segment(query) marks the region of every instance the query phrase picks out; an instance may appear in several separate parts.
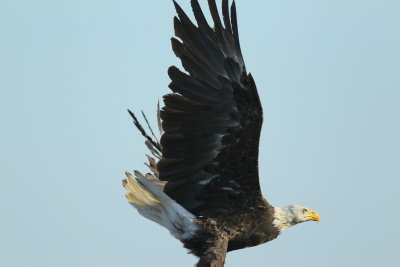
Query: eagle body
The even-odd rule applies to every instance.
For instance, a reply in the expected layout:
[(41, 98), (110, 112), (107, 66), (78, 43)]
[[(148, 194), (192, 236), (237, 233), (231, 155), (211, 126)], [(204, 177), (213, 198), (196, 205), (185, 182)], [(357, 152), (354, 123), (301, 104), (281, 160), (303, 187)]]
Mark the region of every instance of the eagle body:
[(273, 226), (273, 218), (274, 208), (265, 203), (267, 205), (256, 207), (258, 208), (243, 210), (240, 214), (239, 212), (230, 216), (221, 216), (214, 218), (199, 219), (197, 223), (202, 226), (203, 232), (200, 232), (195, 238), (183, 242), (186, 248), (190, 249), (195, 255), (201, 257), (208, 248), (207, 241), (213, 238), (219, 238), (219, 236), (226, 235), (228, 240), (227, 251), (231, 251), (259, 245), (275, 239), (280, 233), (279, 229)]
[(164, 106), (157, 113), (159, 131), (161, 138), (157, 138), (149, 125), (147, 118), (143, 115), (152, 135), (147, 133), (133, 113), (129, 111), (137, 128), (146, 139), (146, 144), (153, 156), (148, 156), (147, 168), (152, 172), (144, 175), (137, 171), (133, 174), (126, 173), (127, 179), (122, 182), (127, 191), (126, 198), (143, 216), (163, 226), (189, 250), (200, 259), (197, 267), (220, 267), (224, 265), (226, 252), (259, 245), (277, 238), (285, 229), (299, 223), (312, 220), (319, 221), (319, 214), (301, 205), (292, 205), (280, 208), (271, 206), (263, 196), (260, 189), (258, 167), (259, 142), (263, 118), (263, 111), (255, 82), (251, 74), (247, 72), (240, 46), (235, 1), (229, 9), (229, 0), (222, 0), (222, 20), (219, 14), (215, 0), (208, 0), (209, 9), (215, 26), (210, 27), (197, 0), (190, 0), (197, 25), (193, 23), (179, 5), (174, 1), (178, 16), (173, 19), (176, 38), (171, 38), (173, 51), (181, 60), (185, 72), (171, 66), (167, 72), (171, 80), (169, 87), (173, 93), (163, 96)]

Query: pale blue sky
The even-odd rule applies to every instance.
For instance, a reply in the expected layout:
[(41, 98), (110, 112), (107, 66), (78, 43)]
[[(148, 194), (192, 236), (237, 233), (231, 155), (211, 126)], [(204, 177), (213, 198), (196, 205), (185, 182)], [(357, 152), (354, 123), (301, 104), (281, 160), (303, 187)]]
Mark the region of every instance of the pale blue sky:
[[(178, 63), (170, 49), (174, 11), (171, 1), (103, 0), (36, 0), (0, 0), (0, 7), (0, 255), (0, 266), (14, 267), (192, 266), (196, 262), (166, 230), (140, 216), (125, 201), (121, 181), (124, 171), (136, 169), (146, 171), (144, 165), (146, 149), (127, 112), (127, 108), (146, 111), (153, 122), (157, 100), (167, 91), (168, 78), (166, 72), (168, 66)], [(289, 230), (276, 240), (265, 245), (228, 254), (227, 266), (302, 266), (306, 267), (363, 266), (393, 266), (398, 263), (399, 215), (400, 141), (399, 107), (400, 93), (400, 1), (341, 0), (329, 1), (315, 0), (259, 1), (237, 0), (242, 47), (248, 70), (254, 74), (265, 111), (265, 121), (261, 141), (260, 172), (263, 193), (272, 205), (303, 204), (319, 211), (322, 219), (320, 223), (306, 223)], [(189, 12), (189, 0), (180, 0), (182, 6)]]

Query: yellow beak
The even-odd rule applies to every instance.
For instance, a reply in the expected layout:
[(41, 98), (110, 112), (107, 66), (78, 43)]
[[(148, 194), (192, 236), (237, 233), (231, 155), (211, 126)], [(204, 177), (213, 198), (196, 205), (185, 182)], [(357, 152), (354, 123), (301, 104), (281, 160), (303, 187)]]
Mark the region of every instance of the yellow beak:
[(318, 212), (312, 210), (308, 210), (304, 215), (305, 218), (309, 220), (317, 221), (318, 222), (320, 221), (320, 217), (318, 213)]

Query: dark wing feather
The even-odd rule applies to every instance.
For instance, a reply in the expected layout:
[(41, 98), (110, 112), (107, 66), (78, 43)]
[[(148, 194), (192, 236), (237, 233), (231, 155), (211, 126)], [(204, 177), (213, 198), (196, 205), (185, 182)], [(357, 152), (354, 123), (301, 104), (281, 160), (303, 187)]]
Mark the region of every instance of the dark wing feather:
[(213, 217), (223, 213), (229, 213), (239, 209), (253, 207), (259, 204), (262, 198), (258, 179), (258, 149), (262, 120), (262, 109), (253, 79), (246, 71), (240, 48), (235, 6), (234, 2), (229, 12), (228, 0), (222, 0), (223, 25), (214, 0), (208, 0), (211, 15), (215, 25), (212, 29), (206, 20), (197, 0), (192, 0), (191, 3), (198, 27), (192, 23), (180, 6), (174, 1), (178, 17), (174, 19), (175, 33), (180, 40), (172, 38), (173, 51), (181, 60), (187, 74), (174, 67), (169, 68), (168, 73), (172, 81), (169, 87), (174, 93), (164, 96), (165, 105), (160, 112), (164, 132), (160, 141), (162, 157), (157, 166), (159, 179), (166, 182), (164, 190), (168, 195), (194, 214)]
[(254, 208), (263, 201), (259, 186), (258, 167), (258, 152), (259, 140), (262, 123), (262, 109), (255, 84), (251, 75), (247, 73), (240, 48), (236, 15), (235, 3), (233, 3), (230, 11), (228, 0), (222, 0), (223, 24), (214, 0), (208, 0), (211, 15), (215, 25), (212, 29), (206, 20), (197, 0), (191, 0), (192, 8), (198, 25), (193, 24), (178, 4), (174, 1), (178, 17), (174, 18), (175, 34), (178, 39), (172, 38), (172, 47), (174, 52), (181, 60), (187, 74), (174, 67), (170, 67), (168, 73), (172, 81), (169, 86), (173, 93), (164, 96), (164, 106), (158, 114), (158, 118), (162, 120), (162, 134), (160, 142), (153, 140), (140, 125), (135, 116), (131, 114), (137, 127), (147, 139), (146, 143), (155, 157), (160, 158), (158, 163), (150, 157), (148, 167), (163, 182), (164, 190), (169, 196), (195, 215), (213, 217), (243, 209)]

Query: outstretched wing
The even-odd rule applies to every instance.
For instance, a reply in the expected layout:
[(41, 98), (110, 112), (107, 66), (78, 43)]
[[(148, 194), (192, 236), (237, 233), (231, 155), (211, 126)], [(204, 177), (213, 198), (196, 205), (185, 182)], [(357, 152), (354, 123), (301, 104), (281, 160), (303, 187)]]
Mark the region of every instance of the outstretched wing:
[(156, 152), (158, 144), (161, 151), (159, 163), (150, 162), (150, 167), (160, 180), (165, 182), (164, 192), (193, 214), (211, 217), (232, 212), (239, 209), (255, 207), (259, 204), (262, 198), (259, 185), (258, 168), (258, 152), (259, 140), (262, 123), (262, 109), (256, 87), (251, 75), (247, 73), (240, 48), (235, 3), (229, 8), (228, 0), (222, 0), (223, 24), (220, 18), (215, 0), (208, 0), (209, 8), (215, 25), (212, 29), (207, 22), (197, 0), (190, 1), (198, 26), (194, 25), (178, 4), (174, 1), (178, 17), (174, 18), (175, 35), (180, 39), (172, 38), (172, 46), (175, 53), (181, 60), (186, 73), (173, 66), (167, 71), (172, 81), (169, 86), (173, 93), (164, 96), (165, 105), (160, 112), (162, 123), (163, 134), (159, 144), (146, 143)]

